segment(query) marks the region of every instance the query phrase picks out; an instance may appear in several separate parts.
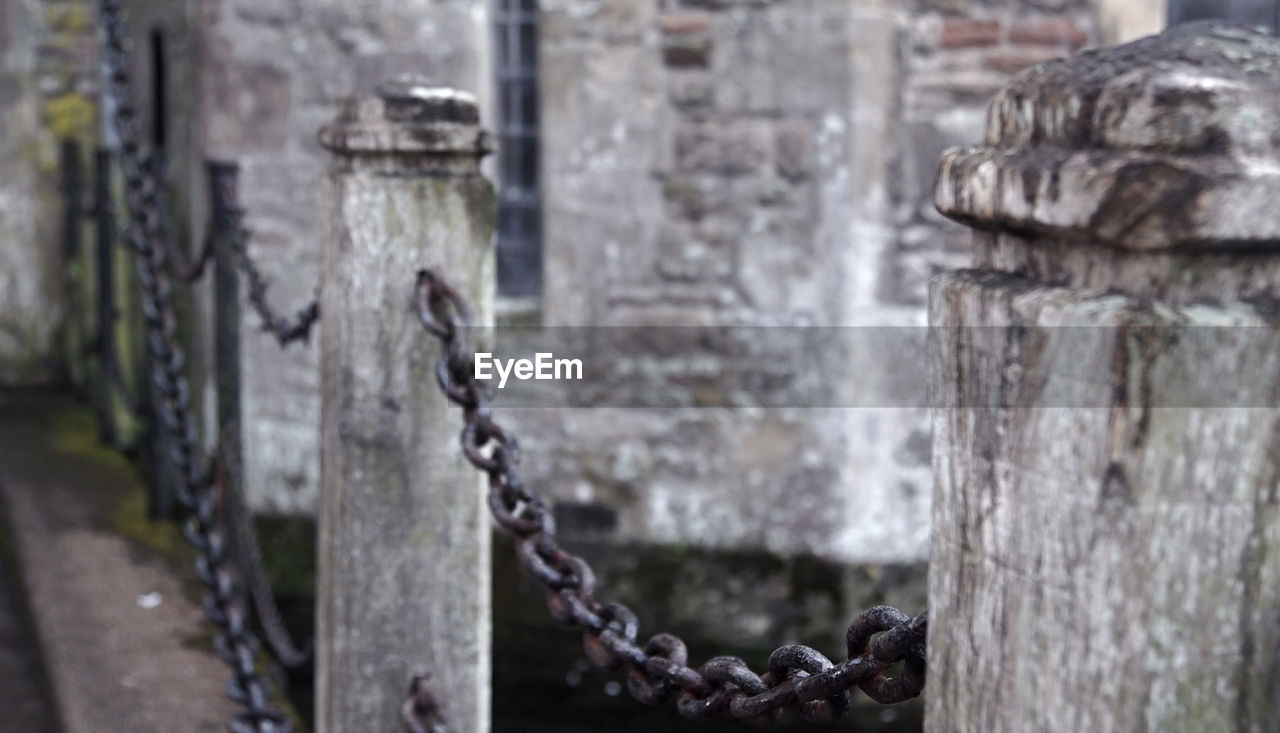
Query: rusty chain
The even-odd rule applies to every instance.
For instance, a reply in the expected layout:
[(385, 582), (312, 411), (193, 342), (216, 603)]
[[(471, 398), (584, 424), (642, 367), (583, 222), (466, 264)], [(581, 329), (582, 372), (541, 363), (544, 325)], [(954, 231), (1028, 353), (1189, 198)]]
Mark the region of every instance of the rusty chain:
[[(677, 709), (684, 718), (702, 720), (728, 715), (750, 723), (768, 723), (797, 715), (810, 722), (833, 722), (850, 710), (850, 690), (856, 686), (877, 702), (887, 705), (919, 696), (924, 684), (927, 613), (912, 617), (890, 606), (876, 606), (858, 615), (846, 631), (846, 659), (836, 664), (815, 649), (801, 645), (781, 646), (769, 656), (767, 672), (756, 674), (739, 658), (719, 655), (695, 669), (689, 666), (685, 642), (670, 633), (659, 633), (640, 644), (638, 618), (625, 604), (597, 601), (594, 573), (588, 562), (558, 545), (553, 515), (542, 499), (523, 484), (516, 471), (520, 455), (516, 437), (493, 420), (490, 393), (474, 376), (467, 334), (469, 319), (466, 303), (438, 273), (426, 269), (418, 274), (413, 304), (424, 329), (439, 340), (443, 351), (436, 370), (437, 384), (450, 401), (463, 408), (462, 451), (468, 461), (489, 477), (488, 505), (497, 524), (515, 537), (519, 562), (547, 589), (547, 605), (555, 620), (584, 628), (585, 653), (594, 665), (609, 671), (627, 669), (629, 693), (643, 704), (659, 704), (677, 695)], [(415, 677), (401, 711), (406, 730), (415, 733), (439, 733), (447, 728), (425, 676)], [(885, 673), (900, 661), (903, 667), (892, 677)]]
[(163, 243), (159, 196), (150, 152), (141, 141), (140, 119), (132, 104), (132, 86), (128, 71), (128, 51), (120, 0), (100, 0), (99, 8), (103, 30), (103, 55), (106, 69), (105, 90), (116, 102), (111, 120), (120, 141), (120, 164), (124, 174), (128, 223), (125, 241), (135, 254), (141, 288), (150, 381), (157, 421), (170, 437), (167, 459), (182, 482), (177, 499), (192, 514), (184, 526), (184, 536), (197, 552), (196, 573), (208, 592), (203, 605), (205, 614), (218, 629), (214, 642), (216, 653), (233, 668), (226, 690), (243, 707), (230, 722), (232, 733), (283, 733), (292, 729), (291, 719), (271, 702), (271, 685), (254, 665), (260, 644), (253, 633), (229, 555), (227, 535), (217, 516), (218, 503), (213, 486), (212, 471), (201, 465), (197, 444), (196, 429), (190, 406), (190, 386), (183, 373), (184, 353), (175, 336), (175, 320), (166, 265), (167, 245)]

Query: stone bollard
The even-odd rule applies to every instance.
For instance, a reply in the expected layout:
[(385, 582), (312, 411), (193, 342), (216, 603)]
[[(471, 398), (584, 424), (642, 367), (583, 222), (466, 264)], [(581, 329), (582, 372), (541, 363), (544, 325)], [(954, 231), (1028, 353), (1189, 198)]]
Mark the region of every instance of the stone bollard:
[(940, 212), (974, 226), (975, 269), (940, 276), (931, 293), (934, 476), (926, 730), (940, 733), (1039, 731), (1280, 731), (1280, 318), (1280, 39), (1253, 30), (1195, 23), (1129, 44), (1043, 64), (1018, 76), (991, 104), (984, 147), (947, 151), (934, 197)]
[(320, 132), (320, 142), (335, 154), (329, 177), (329, 232), (325, 244), (320, 323), (322, 400), (316, 711), (319, 732), (401, 730), (399, 711), (414, 673), (426, 670), (453, 732), (481, 733), (489, 729), (490, 633), (490, 529), (481, 478), (461, 456), (458, 441), (461, 418), (440, 394), (433, 374), (439, 347), (423, 330), (409, 307), (418, 269), (437, 266), (471, 305), (475, 324), (491, 324), (495, 282), (492, 236), (495, 194), (477, 166), (490, 146), (471, 95), (402, 80), (382, 86), (377, 95), (348, 100), (336, 121)]

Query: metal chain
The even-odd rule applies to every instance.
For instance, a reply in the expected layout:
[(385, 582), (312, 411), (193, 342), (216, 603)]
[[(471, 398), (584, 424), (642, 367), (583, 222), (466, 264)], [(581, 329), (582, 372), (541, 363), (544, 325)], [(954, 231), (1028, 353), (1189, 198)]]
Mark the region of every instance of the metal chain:
[[(694, 669), (688, 665), (686, 644), (673, 634), (659, 633), (640, 644), (637, 616), (623, 604), (596, 600), (594, 571), (583, 558), (570, 554), (558, 544), (552, 513), (539, 496), (524, 486), (518, 475), (519, 450), (516, 437), (492, 419), (489, 390), (475, 379), (467, 337), (468, 309), (460, 295), (433, 270), (419, 272), (413, 301), (423, 327), (440, 341), (444, 351), (436, 369), (437, 384), (449, 400), (463, 408), (462, 452), (470, 463), (488, 476), (490, 510), (497, 524), (516, 538), (517, 555), (522, 565), (546, 587), (548, 608), (555, 620), (584, 628), (585, 652), (594, 665), (607, 670), (627, 669), (629, 693), (644, 704), (657, 704), (678, 695), (676, 706), (683, 717), (700, 721), (727, 715), (752, 723), (769, 723), (797, 715), (810, 722), (832, 722), (850, 709), (850, 690), (856, 686), (879, 704), (897, 703), (919, 695), (924, 685), (927, 613), (912, 617), (890, 606), (876, 606), (858, 615), (846, 631), (846, 660), (834, 664), (816, 649), (801, 645), (781, 646), (769, 656), (768, 671), (757, 675), (739, 657), (719, 656)], [(443, 731), (444, 722), (424, 676), (415, 677), (401, 712), (408, 732)], [(899, 661), (903, 668), (893, 677), (885, 673)]]
[(211, 233), (206, 235), (200, 251), (194, 261), (188, 261), (177, 245), (177, 239), (164, 187), (160, 183), (164, 177), (164, 158), (156, 151), (152, 151), (152, 176), (157, 182), (157, 192), (160, 217), (161, 239), (166, 248), (166, 257), (171, 277), (181, 282), (189, 284), (200, 280), (208, 264), (213, 260), (215, 241)]
[(409, 695), (401, 707), (401, 719), (408, 733), (450, 733), (439, 704), (429, 686), (430, 674), (415, 675), (411, 682)]
[[(189, 260), (177, 245), (177, 237), (164, 184), (164, 160), (157, 150), (148, 149), (150, 161), (151, 175), (156, 184), (156, 197), (158, 210), (160, 243), (165, 248), (165, 265), (171, 278), (185, 284), (193, 284), (201, 279), (209, 262), (213, 259), (215, 242), (211, 236), (207, 235), (195, 260)], [(128, 220), (114, 227), (115, 235), (113, 241), (121, 241), (128, 248), (127, 232)]]
[(106, 68), (105, 90), (116, 102), (112, 122), (121, 143), (120, 161), (125, 181), (125, 198), (129, 214), (126, 242), (135, 253), (142, 292), (142, 304), (156, 419), (170, 437), (168, 459), (182, 483), (177, 499), (192, 515), (184, 527), (184, 535), (197, 552), (196, 572), (208, 591), (204, 604), (205, 615), (220, 629), (213, 642), (217, 652), (234, 670), (227, 686), (229, 695), (244, 707), (230, 722), (232, 733), (283, 733), (292, 729), (291, 719), (270, 703), (270, 684), (254, 665), (259, 644), (251, 629), (229, 560), (226, 534), (217, 519), (217, 503), (209, 473), (200, 466), (195, 427), (190, 408), (190, 387), (182, 372), (185, 358), (174, 334), (175, 321), (166, 269), (166, 246), (162, 243), (158, 194), (149, 152), (141, 143), (140, 120), (132, 104), (132, 86), (128, 71), (128, 52), (120, 0), (100, 0), (99, 9), (104, 30), (102, 51)]
[[(308, 662), (312, 653), (312, 642), (300, 646), (293, 642), (281, 618), (272, 588), (263, 568), (259, 541), (248, 512), (241, 498), (238, 465), (233, 466), (226, 453), (234, 447), (234, 455), (239, 455), (238, 432), (232, 445), (226, 444), (228, 433), (224, 433), (219, 445), (228, 471), (235, 470), (233, 491), (224, 491), (223, 496), (228, 502), (226, 517), (231, 520), (229, 524), (236, 564), (247, 581), (247, 590), (265, 638), (279, 662), (287, 668), (296, 668)], [(176, 238), (163, 186), (157, 185), (161, 243), (165, 245), (169, 274), (174, 279), (190, 285), (200, 280), (214, 256), (217, 241), (212, 230), (207, 234), (197, 259), (188, 262), (175, 244)], [(119, 366), (117, 353), (114, 347), (113, 325), (120, 315), (114, 308), (90, 350), (99, 354), (109, 387), (115, 390), (125, 406), (136, 418), (145, 419), (143, 403), (130, 394)], [(152, 176), (158, 183), (164, 175), (160, 156), (153, 156)], [(127, 243), (127, 222), (117, 228), (121, 239)]]
[[(271, 307), (267, 294), (269, 283), (250, 256), (248, 250), (248, 242), (250, 234), (243, 224), (244, 210), (237, 204), (232, 204), (227, 213), (228, 219), (229, 242), (236, 257), (237, 267), (247, 280), (249, 301), (262, 320), (263, 330), (273, 335), (282, 348), (295, 341), (308, 342), (312, 326), (320, 317), (318, 298), (296, 312), (291, 319), (280, 315)], [(239, 201), (235, 191), (231, 191), (227, 200), (232, 202)]]
[(313, 639), (301, 645), (294, 642), (282, 619), (275, 596), (263, 564), (258, 535), (242, 493), (243, 489), (239, 425), (233, 422), (225, 426), (219, 442), (221, 459), (223, 507), (231, 541), (231, 548), (253, 604), (256, 616), (265, 639), (279, 662), (287, 668), (298, 668), (310, 660), (313, 650)]

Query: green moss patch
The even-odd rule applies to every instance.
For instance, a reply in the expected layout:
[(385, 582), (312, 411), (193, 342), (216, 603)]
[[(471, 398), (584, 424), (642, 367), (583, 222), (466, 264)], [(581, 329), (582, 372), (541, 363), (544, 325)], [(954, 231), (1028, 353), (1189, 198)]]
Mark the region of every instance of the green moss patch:
[(46, 11), (48, 30), (57, 33), (80, 33), (87, 30), (92, 19), (88, 4), (59, 4), (49, 6)]
[(51, 415), (51, 431), (55, 450), (61, 454), (80, 457), (117, 469), (129, 469), (129, 464), (125, 458), (99, 440), (99, 427), (93, 415), (81, 408), (68, 406), (57, 409)]
[(96, 117), (96, 107), (90, 99), (80, 94), (68, 93), (49, 98), (45, 101), (44, 108), (45, 125), (55, 138), (87, 136), (92, 130)]

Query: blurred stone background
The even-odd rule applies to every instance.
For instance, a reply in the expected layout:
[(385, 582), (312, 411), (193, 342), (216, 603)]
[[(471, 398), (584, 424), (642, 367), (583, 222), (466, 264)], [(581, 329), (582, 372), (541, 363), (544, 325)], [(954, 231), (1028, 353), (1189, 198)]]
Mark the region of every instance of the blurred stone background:
[[(407, 72), (478, 93), (485, 120), (504, 147), (490, 164), (508, 209), (500, 238), (500, 322), (557, 326), (753, 325), (924, 326), (927, 278), (967, 262), (966, 236), (933, 211), (930, 188), (942, 149), (982, 139), (986, 101), (1012, 74), (1039, 61), (1157, 31), (1166, 23), (1165, 0), (291, 0), (127, 0), (138, 88), (148, 93), (143, 120), (165, 157), (176, 226), (192, 250), (203, 240), (206, 214), (202, 162), (208, 157), (239, 161), (253, 254), (272, 279), (276, 307), (291, 311), (312, 299), (320, 276), (321, 184), (329, 161), (315, 134), (334, 114), (338, 98)], [(645, 630), (733, 607), (732, 623), (686, 624), (695, 644), (731, 634), (742, 653), (759, 653), (787, 640), (814, 643), (836, 655), (847, 618), (870, 603), (885, 601), (922, 611), (930, 493), (929, 422), (922, 407), (830, 408), (645, 408), (501, 409), (524, 441), (526, 481), (554, 503), (563, 535), (606, 558), (600, 581), (640, 609)], [(97, 140), (101, 108), (94, 5), (86, 0), (11, 0), (0, 6), (0, 344), (0, 383), (47, 384), (61, 380), (59, 326), (65, 309), (58, 248), (57, 140)], [(263, 516), (308, 517), (317, 504), (319, 423), (317, 344), (280, 350), (247, 313), (243, 328), (245, 473), (252, 506)], [(211, 372), (210, 292), (191, 301), (186, 326), (206, 435), (215, 435)], [(831, 383), (832, 405), (872, 401), (880, 386), (858, 363), (891, 363), (899, 354), (835, 354), (848, 367)], [(665, 569), (671, 603), (641, 603), (645, 564)], [(706, 376), (747, 354), (701, 364)], [(803, 371), (811, 355), (798, 353), (783, 367)], [(524, 613), (496, 619), (518, 629)], [(515, 582), (501, 562), (497, 582)]]

